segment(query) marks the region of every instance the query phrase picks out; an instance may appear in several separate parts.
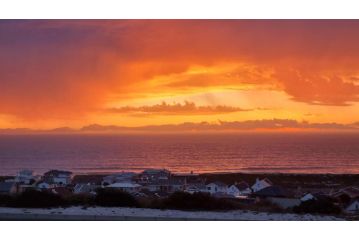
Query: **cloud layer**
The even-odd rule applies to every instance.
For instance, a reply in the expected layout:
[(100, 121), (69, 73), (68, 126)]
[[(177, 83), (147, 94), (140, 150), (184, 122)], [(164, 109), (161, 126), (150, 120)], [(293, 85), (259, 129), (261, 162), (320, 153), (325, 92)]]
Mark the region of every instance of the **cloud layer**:
[(222, 105), (212, 106), (198, 106), (193, 102), (186, 101), (183, 103), (177, 103), (169, 104), (165, 102), (158, 104), (146, 106), (132, 107), (134, 106), (128, 106), (116, 108), (110, 108), (105, 110), (106, 112), (113, 113), (124, 113), (135, 114), (164, 115), (202, 115), (223, 114), (244, 111), (251, 111), (251, 109), (244, 109), (236, 107)]
[[(347, 106), (359, 102), (359, 20), (353, 20), (114, 20), (36, 20), (18, 21), (0, 20), (0, 114), (7, 114), (26, 121), (61, 119), (69, 120), (83, 118), (112, 101), (119, 102), (156, 95), (201, 92), (219, 88), (242, 89), (246, 87), (273, 89), (284, 92), (290, 96), (290, 101), (322, 106)], [(213, 105), (206, 109), (192, 106), (196, 111), (221, 112), (234, 109), (214, 109)], [(127, 111), (154, 112), (156, 106), (139, 109), (130, 106)], [(176, 106), (157, 106), (160, 111), (174, 114)], [(178, 112), (191, 113), (190, 106), (177, 106)], [(127, 109), (112, 109), (123, 112)]]

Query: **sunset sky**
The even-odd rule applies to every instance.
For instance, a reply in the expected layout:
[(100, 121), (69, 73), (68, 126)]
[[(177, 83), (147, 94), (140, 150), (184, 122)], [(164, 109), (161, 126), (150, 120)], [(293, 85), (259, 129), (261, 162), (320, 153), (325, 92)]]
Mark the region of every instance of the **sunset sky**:
[(0, 20), (0, 128), (22, 128), (45, 129), (66, 126), (76, 128), (95, 123), (105, 125), (136, 126), (207, 122), (211, 123), (271, 119), (286, 119), (316, 123), (328, 123), (351, 124), (359, 121), (359, 21), (353, 20), (168, 20)]

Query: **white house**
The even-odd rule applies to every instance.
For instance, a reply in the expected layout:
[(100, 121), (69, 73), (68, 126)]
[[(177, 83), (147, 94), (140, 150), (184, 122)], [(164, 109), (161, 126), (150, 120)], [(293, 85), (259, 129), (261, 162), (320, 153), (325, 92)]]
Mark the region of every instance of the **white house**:
[(111, 188), (120, 190), (125, 191), (131, 193), (138, 192), (140, 191), (142, 186), (138, 184), (129, 182), (121, 182), (117, 183), (114, 183), (107, 186), (105, 187), (107, 188)]
[(51, 184), (66, 185), (70, 184), (72, 180), (72, 172), (59, 170), (50, 170), (44, 174), (44, 181)]
[(139, 183), (144, 183), (142, 184), (150, 183), (154, 181), (160, 180), (161, 181), (165, 181), (170, 179), (171, 173), (169, 170), (165, 169), (147, 169), (145, 170), (136, 177), (138, 178), (137, 181)]
[(346, 212), (351, 213), (358, 213), (359, 211), (359, 199), (356, 199), (354, 200), (348, 204), (348, 205), (345, 209)]
[(271, 181), (269, 179), (265, 178), (261, 180), (260, 180), (257, 178), (255, 183), (251, 186), (253, 192), (256, 192), (273, 185)]
[(26, 169), (19, 171), (16, 175), (14, 181), (18, 183), (26, 184), (30, 184), (31, 182), (35, 180), (35, 176), (33, 175), (33, 171), (31, 170)]
[(118, 182), (131, 182), (132, 180), (136, 175), (136, 173), (132, 172), (120, 172), (122, 173), (117, 173), (107, 176), (104, 177), (102, 183), (102, 185), (106, 185), (111, 184)]
[(220, 193), (227, 193), (227, 185), (221, 182), (212, 182), (214, 183), (210, 183), (206, 185), (207, 189), (207, 192), (211, 194)]
[(296, 198), (294, 193), (286, 189), (279, 186), (269, 186), (258, 191), (253, 193), (253, 194), (256, 198), (257, 201), (260, 201), (265, 200), (270, 202), (278, 206), (279, 207), (284, 209), (289, 208), (300, 205), (301, 203), (300, 199)]
[(317, 199), (316, 198), (313, 194), (309, 193), (307, 193), (303, 195), (300, 200), (303, 202), (308, 201), (313, 199)]
[(171, 178), (169, 181), (169, 192), (184, 191), (186, 187), (186, 182), (181, 179), (175, 178)]
[(227, 193), (227, 194), (231, 195), (235, 197), (239, 196), (240, 194), (240, 192), (238, 188), (233, 184), (233, 186), (232, 184), (229, 188), (228, 186)]
[(227, 194), (236, 197), (249, 195), (252, 191), (248, 184), (246, 182), (242, 182), (238, 184), (237, 183), (230, 186), (227, 190)]

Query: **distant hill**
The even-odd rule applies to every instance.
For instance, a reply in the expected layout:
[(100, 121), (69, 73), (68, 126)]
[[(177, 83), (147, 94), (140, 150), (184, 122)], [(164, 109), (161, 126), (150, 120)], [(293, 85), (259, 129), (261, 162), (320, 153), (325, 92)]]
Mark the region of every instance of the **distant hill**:
[(111, 125), (107, 125), (93, 124), (85, 126), (79, 129), (75, 129), (68, 127), (63, 127), (46, 130), (37, 130), (25, 128), (7, 129), (0, 129), (0, 134), (37, 134), (45, 133), (52, 134), (59, 133), (57, 134), (80, 133), (109, 133), (154, 132), (218, 132), (225, 131), (229, 132), (242, 131), (279, 131), (283, 130), (288, 131), (359, 131), (359, 124), (358, 122), (350, 124), (328, 123), (311, 123), (304, 121), (300, 122), (295, 120), (287, 119), (265, 119), (263, 120), (233, 121), (232, 122), (220, 121), (216, 123), (202, 122), (198, 123), (186, 122), (179, 124), (151, 125), (135, 127), (130, 127)]

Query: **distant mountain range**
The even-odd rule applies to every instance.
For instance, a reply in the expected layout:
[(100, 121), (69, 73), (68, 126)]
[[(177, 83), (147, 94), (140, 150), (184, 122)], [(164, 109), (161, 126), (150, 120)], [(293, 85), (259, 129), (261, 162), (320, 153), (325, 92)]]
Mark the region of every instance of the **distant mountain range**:
[(111, 125), (104, 125), (94, 124), (82, 127), (83, 128), (77, 129), (67, 127), (63, 127), (45, 130), (39, 130), (26, 128), (0, 129), (0, 134), (34, 134), (43, 133), (52, 134), (91, 133), (114, 133), (159, 132), (204, 132), (211, 131), (215, 132), (226, 131), (257, 131), (266, 130), (270, 131), (285, 130), (309, 130), (318, 131), (323, 130), (330, 131), (328, 130), (347, 131), (359, 131), (359, 122), (350, 124), (328, 123), (310, 123), (305, 121), (299, 122), (295, 120), (285, 119), (270, 119), (268, 120), (260, 120), (238, 121), (229, 122), (223, 121), (216, 123), (201, 122), (199, 123), (187, 122), (179, 124), (151, 125), (136, 127), (130, 127)]

